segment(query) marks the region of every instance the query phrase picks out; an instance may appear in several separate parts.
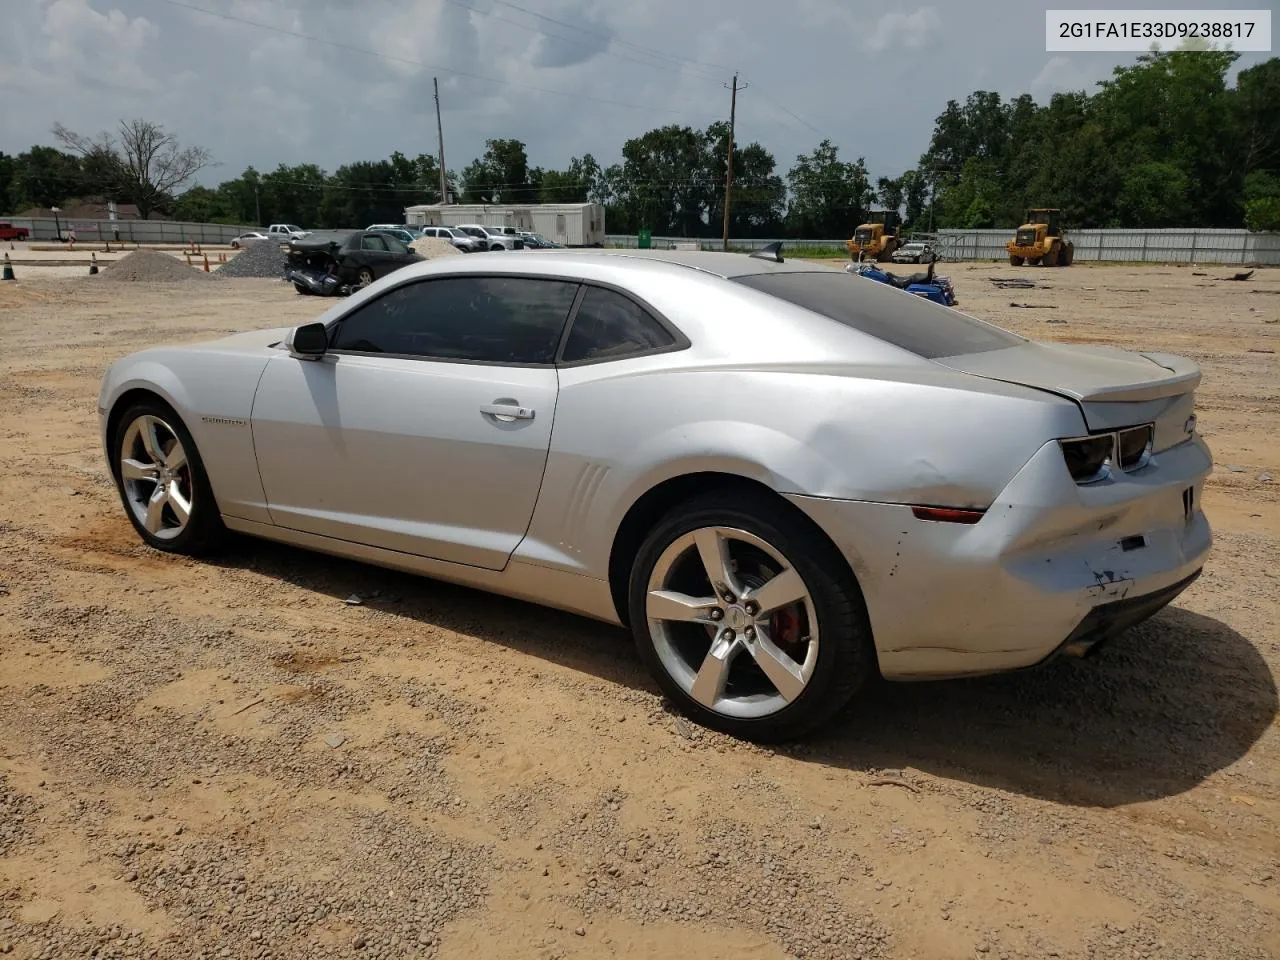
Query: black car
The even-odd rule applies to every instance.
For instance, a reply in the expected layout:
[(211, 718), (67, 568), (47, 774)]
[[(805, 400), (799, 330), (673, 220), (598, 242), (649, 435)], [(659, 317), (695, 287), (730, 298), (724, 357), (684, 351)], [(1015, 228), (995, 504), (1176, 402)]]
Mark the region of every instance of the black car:
[(401, 240), (389, 233), (367, 230), (346, 232), (317, 232), (290, 240), (288, 251), (288, 274), (299, 293), (336, 294), (367, 285), (399, 268), (426, 259), (413, 251)]

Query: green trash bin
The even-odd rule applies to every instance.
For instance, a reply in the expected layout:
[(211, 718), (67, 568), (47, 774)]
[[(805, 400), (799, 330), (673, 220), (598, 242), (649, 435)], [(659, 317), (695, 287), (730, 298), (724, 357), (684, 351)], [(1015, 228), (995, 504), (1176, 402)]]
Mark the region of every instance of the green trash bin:
[(637, 246), (640, 249), (651, 249), (651, 231), (647, 229), (642, 229), (638, 231)]

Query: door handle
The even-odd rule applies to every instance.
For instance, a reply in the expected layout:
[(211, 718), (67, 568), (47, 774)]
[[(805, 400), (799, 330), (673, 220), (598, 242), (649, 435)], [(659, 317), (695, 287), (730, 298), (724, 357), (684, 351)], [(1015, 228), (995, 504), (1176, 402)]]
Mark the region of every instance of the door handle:
[(517, 420), (532, 420), (535, 416), (535, 410), (512, 403), (494, 403), (480, 406), (480, 411), (484, 414), (494, 417), (505, 422), (511, 422)]

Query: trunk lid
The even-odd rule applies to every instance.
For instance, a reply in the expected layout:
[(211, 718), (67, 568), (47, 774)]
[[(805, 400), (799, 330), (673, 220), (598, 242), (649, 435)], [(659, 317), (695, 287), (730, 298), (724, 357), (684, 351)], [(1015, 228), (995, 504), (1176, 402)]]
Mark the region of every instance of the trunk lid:
[(1028, 342), (1011, 348), (937, 359), (938, 363), (972, 375), (1035, 388), (1073, 400), (1080, 407), (1090, 431), (1110, 430), (1150, 422), (1156, 423), (1156, 449), (1163, 449), (1188, 437), (1195, 425), (1190, 419), (1194, 403), (1194, 392), (1202, 377), (1197, 363), (1181, 356), (1152, 352), (1132, 352), (1106, 347)]

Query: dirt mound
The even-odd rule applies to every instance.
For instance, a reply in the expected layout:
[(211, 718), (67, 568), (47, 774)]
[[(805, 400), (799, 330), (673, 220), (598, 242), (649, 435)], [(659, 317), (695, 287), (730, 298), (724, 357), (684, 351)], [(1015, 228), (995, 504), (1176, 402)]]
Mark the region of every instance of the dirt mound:
[(241, 251), (214, 272), (214, 277), (233, 278), (283, 278), (287, 268), (287, 254), (282, 251), (280, 241), (275, 239), (247, 242)]
[(410, 245), (414, 252), (427, 259), (435, 259), (448, 256), (461, 255), (462, 252), (449, 241), (436, 237), (421, 237)]
[(189, 267), (172, 255), (148, 250), (138, 250), (101, 269), (94, 279), (112, 282), (134, 282), (167, 283), (206, 280), (211, 279), (211, 274)]

